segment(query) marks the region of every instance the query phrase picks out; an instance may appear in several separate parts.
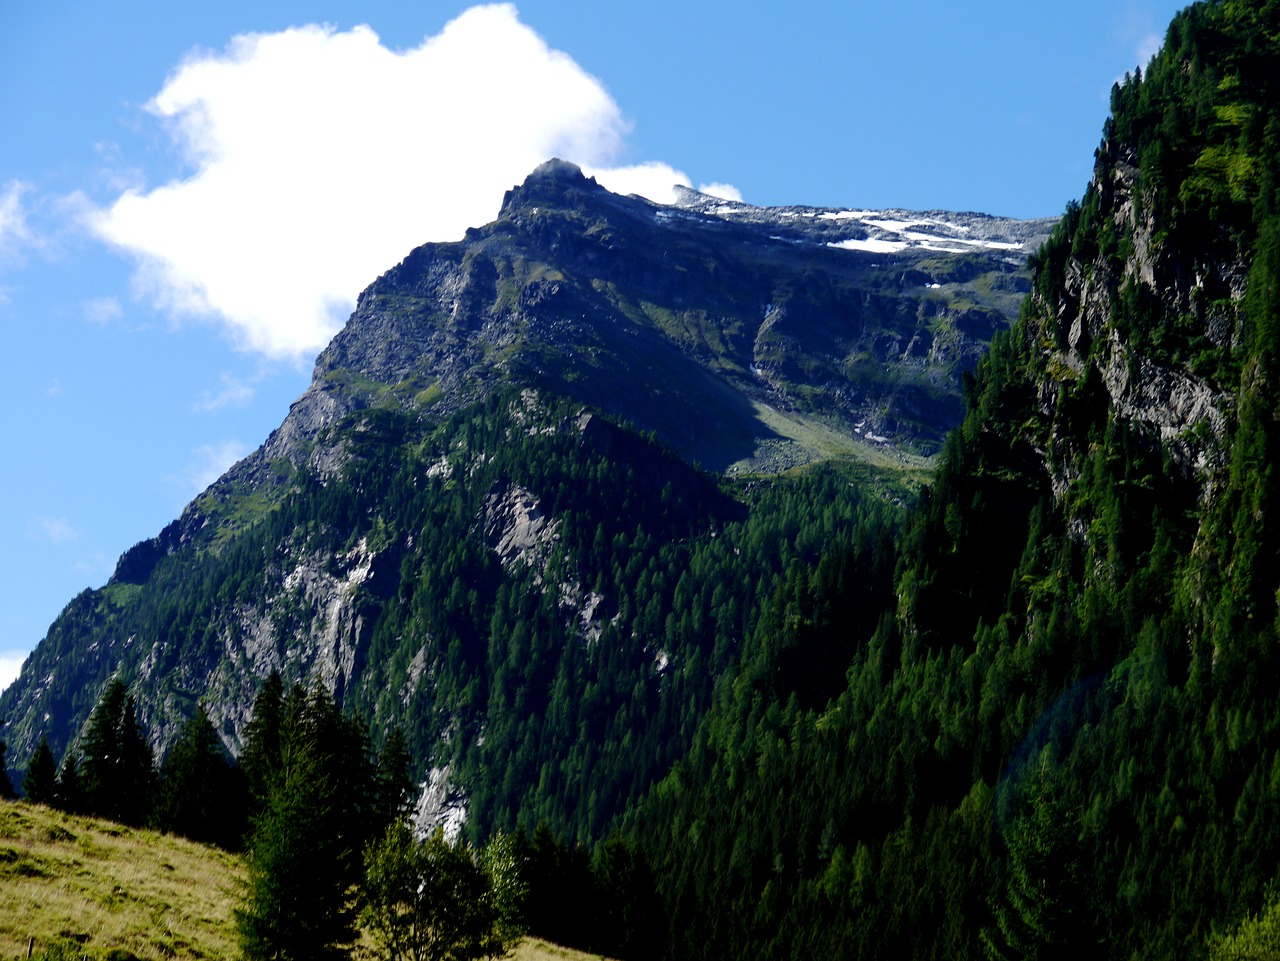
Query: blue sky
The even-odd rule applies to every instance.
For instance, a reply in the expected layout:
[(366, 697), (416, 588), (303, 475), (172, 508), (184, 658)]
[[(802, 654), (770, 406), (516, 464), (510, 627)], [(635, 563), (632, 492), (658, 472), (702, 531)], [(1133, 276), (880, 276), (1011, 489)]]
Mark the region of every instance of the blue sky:
[(155, 533), (223, 469), (264, 440), (306, 385), (315, 354), (348, 313), (360, 289), (419, 242), (453, 239), (496, 214), (502, 192), (552, 152), (579, 161), (612, 188), (661, 198), (675, 180), (754, 203), (967, 210), (1026, 217), (1058, 214), (1087, 184), (1113, 81), (1152, 56), (1180, 3), (1138, 0), (955, 3), (929, 0), (762, 3), (541, 0), (476, 9), (460, 3), (236, 2), (201, 4), (52, 0), (40, 4), (0, 3), (0, 331), (9, 359), (0, 385), (6, 413), (0, 432), (0, 687), (76, 592), (105, 582), (122, 550)]

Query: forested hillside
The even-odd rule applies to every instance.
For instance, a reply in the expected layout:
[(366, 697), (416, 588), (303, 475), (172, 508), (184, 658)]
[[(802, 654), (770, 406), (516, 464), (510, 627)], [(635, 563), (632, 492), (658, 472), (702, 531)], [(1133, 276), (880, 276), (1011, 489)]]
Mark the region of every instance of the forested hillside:
[[(778, 602), (776, 627), (744, 654), (741, 678), (722, 687), (690, 753), (630, 821), (653, 859), (670, 915), (671, 951), (678, 957), (1185, 957), (1203, 954), (1208, 939), (1261, 906), (1280, 865), (1280, 650), (1277, 646), (1276, 418), (1280, 343), (1280, 3), (1199, 3), (1178, 17), (1151, 68), (1117, 86), (1091, 186), (1034, 259), (1034, 291), (1013, 331), (998, 339), (970, 385), (965, 423), (947, 441), (935, 479), (901, 535), (895, 601), (873, 631), (841, 614), (842, 593), (821, 582)], [(793, 644), (840, 644), (854, 652), (842, 687), (828, 703), (782, 681)]]

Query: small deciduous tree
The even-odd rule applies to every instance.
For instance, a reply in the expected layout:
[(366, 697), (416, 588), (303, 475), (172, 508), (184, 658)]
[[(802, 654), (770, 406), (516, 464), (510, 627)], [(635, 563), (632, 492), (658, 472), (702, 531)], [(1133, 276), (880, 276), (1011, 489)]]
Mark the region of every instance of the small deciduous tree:
[(515, 927), (516, 908), (511, 899), (519, 893), (517, 867), (511, 851), (500, 846), (492, 855), (478, 857), (465, 843), (450, 844), (439, 829), (427, 839), (416, 839), (406, 819), (393, 822), (382, 839), (366, 848), (363, 921), (390, 961), (469, 961), (506, 956), (519, 934)]

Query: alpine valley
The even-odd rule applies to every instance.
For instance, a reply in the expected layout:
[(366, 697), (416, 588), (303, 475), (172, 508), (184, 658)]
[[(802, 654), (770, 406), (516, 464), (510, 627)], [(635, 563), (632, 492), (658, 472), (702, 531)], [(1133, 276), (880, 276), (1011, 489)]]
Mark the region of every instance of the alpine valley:
[(72, 599), (0, 701), (15, 784), (43, 737), (58, 757), (73, 750), (109, 679), (123, 680), (159, 757), (201, 704), (230, 752), (239, 753), (264, 678), (319, 685), (381, 740), (403, 729), (419, 784), (418, 820), (481, 842), (495, 832), (533, 831), (558, 842), (564, 876), (592, 850), (617, 867), (592, 919), (569, 891), (530, 890), (530, 927), (550, 938), (632, 958), (1266, 957), (1280, 950), (1280, 473), (1280, 0), (1205, 0), (1180, 13), (1148, 69), (1117, 84), (1089, 188), (1057, 221), (1013, 221), (973, 213), (756, 208), (688, 191), (672, 206), (609, 193), (568, 162), (548, 161), (507, 194), (498, 218), (456, 243), (423, 245), (369, 286), (280, 427), (156, 536), (124, 552), (109, 583)]

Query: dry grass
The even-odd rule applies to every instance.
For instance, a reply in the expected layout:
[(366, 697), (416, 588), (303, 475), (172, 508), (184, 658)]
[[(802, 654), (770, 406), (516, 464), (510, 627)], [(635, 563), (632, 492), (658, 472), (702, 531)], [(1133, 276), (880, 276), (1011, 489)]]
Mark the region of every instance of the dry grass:
[(88, 957), (102, 957), (117, 948), (149, 961), (174, 958), (232, 958), (238, 956), (231, 914), (243, 873), (241, 859), (216, 849), (151, 831), (133, 829), (90, 818), (78, 817), (23, 803), (0, 803), (0, 958), (24, 958), (32, 936), (38, 954), (63, 939), (77, 942)]
[(536, 938), (525, 938), (516, 948), (511, 957), (512, 961), (607, 961), (602, 956), (588, 953), (550, 943)]
[[(71, 956), (101, 959), (117, 949), (147, 961), (174, 959), (231, 959), (239, 957), (232, 917), (244, 872), (240, 857), (177, 837), (66, 814), (40, 806), (0, 801), (0, 960), (26, 958), (29, 940), (34, 937), (36, 957), (60, 943), (79, 945)], [(515, 948), (513, 961), (603, 961), (597, 956), (528, 937)], [(371, 940), (365, 934), (352, 953), (359, 958), (376, 958)]]

